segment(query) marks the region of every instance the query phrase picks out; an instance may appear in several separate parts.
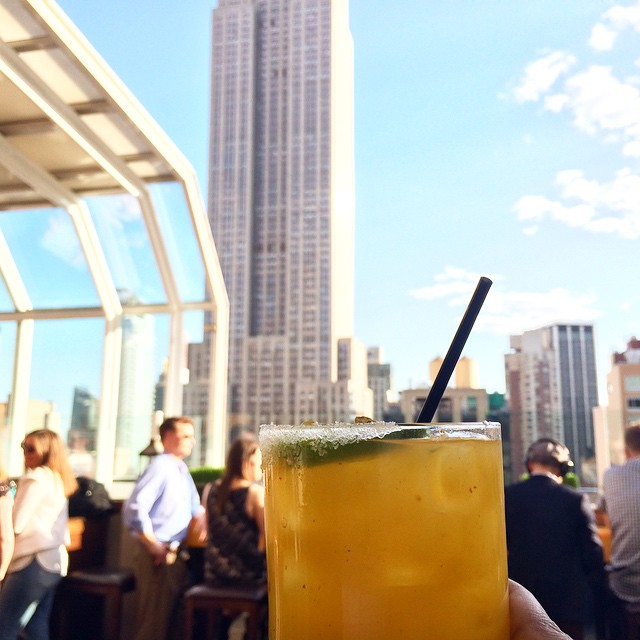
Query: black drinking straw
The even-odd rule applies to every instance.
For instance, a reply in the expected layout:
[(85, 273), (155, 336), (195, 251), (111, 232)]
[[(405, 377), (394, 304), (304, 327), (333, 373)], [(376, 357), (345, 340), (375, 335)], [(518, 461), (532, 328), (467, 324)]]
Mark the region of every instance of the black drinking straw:
[(432, 420), (467, 340), (477, 317), (492, 284), (491, 280), (486, 277), (481, 277), (447, 353), (444, 359), (423, 406), (417, 418), (415, 423), (427, 423)]

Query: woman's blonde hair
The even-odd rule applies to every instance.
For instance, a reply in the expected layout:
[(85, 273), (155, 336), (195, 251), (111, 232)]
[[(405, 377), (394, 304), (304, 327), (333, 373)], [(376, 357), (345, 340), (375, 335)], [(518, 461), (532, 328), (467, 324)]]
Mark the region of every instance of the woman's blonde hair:
[(75, 492), (78, 487), (74, 474), (68, 461), (65, 444), (60, 436), (56, 432), (45, 429), (31, 431), (25, 437), (33, 440), (33, 444), (40, 459), (40, 464), (37, 466), (46, 466), (59, 474), (62, 480), (65, 492), (67, 497)]

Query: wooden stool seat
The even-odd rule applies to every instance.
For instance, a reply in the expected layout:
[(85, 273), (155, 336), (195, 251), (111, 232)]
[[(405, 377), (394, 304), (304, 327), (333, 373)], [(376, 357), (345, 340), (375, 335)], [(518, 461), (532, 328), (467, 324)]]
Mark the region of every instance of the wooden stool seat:
[(73, 571), (65, 577), (66, 587), (79, 588), (89, 591), (101, 592), (108, 592), (113, 589), (125, 593), (135, 589), (135, 578), (132, 571), (126, 570), (103, 568), (96, 568), (94, 569)]
[(185, 611), (184, 624), (184, 640), (192, 640), (195, 611), (202, 611), (206, 612), (207, 626), (207, 638), (211, 638), (214, 632), (218, 615), (224, 611), (234, 615), (248, 613), (247, 623), (246, 640), (258, 640), (261, 626), (267, 614), (267, 588), (266, 584), (256, 587), (234, 587), (212, 586), (201, 584), (188, 589), (184, 596)]
[(124, 594), (135, 589), (135, 578), (131, 570), (125, 569), (112, 569), (100, 567), (101, 568), (77, 570), (71, 572), (61, 581), (60, 588), (67, 604), (64, 608), (61, 623), (64, 633), (68, 632), (69, 617), (67, 611), (72, 601), (72, 595), (81, 593), (92, 594), (102, 596), (105, 600), (104, 633), (105, 640), (120, 640), (122, 607), (122, 599)]

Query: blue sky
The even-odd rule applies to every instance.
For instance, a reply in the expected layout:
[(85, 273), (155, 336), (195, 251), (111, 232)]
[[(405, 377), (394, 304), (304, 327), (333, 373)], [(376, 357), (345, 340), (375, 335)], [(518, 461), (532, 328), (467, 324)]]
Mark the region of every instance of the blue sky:
[[(495, 280), (463, 354), (478, 362), (480, 385), (491, 391), (504, 391), (504, 354), (509, 352), (509, 335), (554, 322), (594, 323), (601, 404), (607, 400), (602, 391), (612, 351), (623, 350), (629, 337), (640, 333), (639, 240), (640, 232), (640, 1), (534, 0), (527, 2), (440, 0), (350, 0), (350, 16), (355, 49), (356, 259), (355, 336), (367, 344), (382, 346), (398, 390), (427, 382), (429, 360), (445, 353), (480, 274)], [(211, 0), (58, 0), (61, 7), (196, 167), (204, 193), (206, 188)]]

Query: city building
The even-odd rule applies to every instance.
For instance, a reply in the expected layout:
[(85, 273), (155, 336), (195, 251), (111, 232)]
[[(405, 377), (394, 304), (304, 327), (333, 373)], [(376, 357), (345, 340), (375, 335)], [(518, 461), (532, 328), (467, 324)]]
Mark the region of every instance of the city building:
[(457, 388), (478, 388), (478, 371), (477, 362), (474, 360), (465, 356), (462, 356), (457, 363), (455, 369), (455, 383)]
[(591, 325), (555, 324), (510, 337), (511, 353), (505, 355), (505, 364), (508, 402), (510, 413), (511, 462), (515, 479), (525, 471), (524, 462), (525, 452), (531, 443), (541, 437), (550, 437), (564, 442), (570, 449), (578, 475), (583, 485), (595, 485), (595, 448), (592, 410), (598, 403), (593, 329)]
[(437, 356), (429, 362), (429, 384), (432, 386), (444, 361), (441, 356)]
[[(229, 392), (231, 426), (255, 430), (261, 423), (346, 420), (371, 408), (366, 383), (366, 355), (361, 356), (353, 341), (354, 185), (353, 80), (353, 49), (347, 0), (220, 0), (213, 14), (211, 112), (209, 179), (209, 215), (230, 300)], [(341, 347), (351, 363), (341, 360)]]
[(488, 411), (486, 417), (487, 421), (500, 423), (501, 427), (501, 435), (503, 455), (503, 461), (504, 479), (505, 485), (509, 484), (518, 480), (518, 477), (513, 476), (511, 452), (510, 417), (510, 412), (506, 400), (506, 395), (502, 393), (493, 392), (488, 394)]
[(389, 413), (390, 401), (390, 395), (392, 391), (391, 369), (391, 365), (383, 362), (383, 350), (379, 347), (371, 347), (367, 349), (367, 367), (368, 385), (373, 393), (373, 413), (370, 417), (379, 420), (384, 420)]
[[(455, 382), (455, 386), (459, 388), (478, 388), (478, 369), (476, 361), (463, 355), (456, 364), (454, 372), (454, 380), (448, 382), (451, 383)], [(444, 361), (442, 357), (438, 356), (429, 362), (429, 384), (433, 384)]]
[(599, 482), (604, 472), (611, 464), (621, 464), (625, 462), (624, 445), (624, 431), (632, 423), (640, 421), (640, 340), (633, 336), (628, 342), (626, 350), (620, 353), (613, 353), (611, 357), (611, 368), (607, 375), (607, 405), (594, 408), (593, 410)]
[[(439, 403), (433, 422), (453, 423), (462, 422), (475, 422), (485, 420), (489, 409), (488, 396), (485, 389), (477, 388), (467, 388), (447, 387)], [(417, 388), (400, 391), (399, 405), (405, 422), (414, 422), (419, 414), (429, 393), (430, 388)]]
[[(133, 459), (148, 442), (157, 416), (154, 406), (154, 386), (162, 370), (163, 376), (162, 415), (182, 414), (187, 335), (202, 334), (206, 318), (210, 328), (206, 461), (220, 467), (225, 459), (227, 430), (228, 299), (210, 227), (193, 167), (54, 1), (0, 0), (0, 329), (3, 337), (0, 364), (0, 459), (11, 475), (18, 475), (24, 467), (20, 445), (26, 432), (43, 427), (58, 430), (65, 439), (72, 427), (74, 389), (81, 387), (97, 400), (96, 431), (90, 455), (95, 462), (95, 477), (112, 490), (123, 465), (125, 475), (133, 472)], [(90, 443), (77, 441), (79, 454)], [(141, 413), (131, 414), (137, 402)]]
[(73, 448), (73, 439), (83, 439), (86, 447), (90, 450), (95, 451), (99, 411), (99, 400), (84, 387), (79, 386), (74, 388), (73, 393), (72, 412), (67, 441), (68, 447)]
[(74, 392), (70, 425), (67, 435), (68, 458), (70, 465), (76, 476), (93, 478), (95, 474), (97, 433), (98, 428), (99, 400), (84, 387), (75, 387)]

